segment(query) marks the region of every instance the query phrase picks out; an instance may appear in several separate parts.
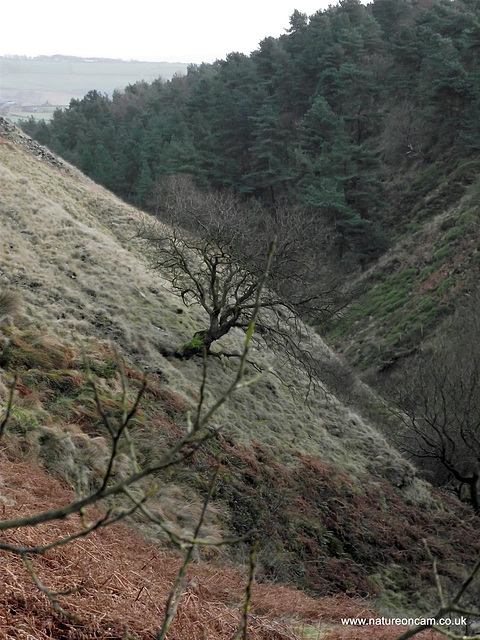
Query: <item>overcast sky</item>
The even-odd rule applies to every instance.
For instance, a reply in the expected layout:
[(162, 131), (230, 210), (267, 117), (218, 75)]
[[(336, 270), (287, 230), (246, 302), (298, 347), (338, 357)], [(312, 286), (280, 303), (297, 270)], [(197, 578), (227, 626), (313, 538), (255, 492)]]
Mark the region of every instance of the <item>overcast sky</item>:
[(248, 53), (258, 48), (259, 41), (268, 36), (279, 36), (289, 25), (289, 18), (295, 9), (310, 15), (333, 4), (337, 4), (337, 0), (229, 0), (129, 0), (83, 0), (75, 2), (64, 0), (24, 0), (20, 3), (5, 2), (2, 8), (2, 32), (0, 40), (0, 55), (25, 55), (29, 56), (61, 54), (87, 57), (91, 56), (154, 61), (191, 62), (195, 63), (208, 62), (223, 58), (232, 51)]

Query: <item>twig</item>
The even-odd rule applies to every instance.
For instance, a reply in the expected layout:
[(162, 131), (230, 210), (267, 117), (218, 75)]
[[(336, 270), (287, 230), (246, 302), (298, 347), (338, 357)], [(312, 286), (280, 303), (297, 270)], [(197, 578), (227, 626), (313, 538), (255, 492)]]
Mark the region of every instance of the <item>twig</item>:
[[(165, 640), (166, 634), (176, 614), (181, 597), (185, 589), (186, 583), (186, 571), (193, 557), (197, 545), (194, 541), (190, 546), (186, 554), (183, 564), (178, 572), (167, 601), (166, 606), (164, 621), (161, 628), (157, 633), (157, 640)], [(219, 472), (221, 464), (220, 459), (212, 477), (207, 495), (204, 501), (202, 510), (193, 536), (194, 540), (198, 538), (214, 488), (215, 482)]]
[(252, 585), (253, 585), (256, 567), (256, 553), (259, 542), (259, 538), (257, 536), (253, 543), (250, 553), (250, 564), (249, 575), (246, 590), (245, 599), (242, 617), (238, 630), (233, 639), (234, 640), (247, 640), (248, 628), (248, 617), (250, 608), (252, 591)]
[(54, 592), (50, 590), (41, 583), (27, 555), (28, 554), (22, 554), (22, 560), (33, 581), (36, 586), (50, 601), (55, 610), (55, 611), (69, 620), (78, 622), (81, 619), (77, 616), (69, 613), (62, 608), (57, 599), (57, 596), (62, 595), (70, 595), (79, 591), (86, 587), (83, 584), (65, 591)]
[[(473, 616), (480, 618), (480, 611), (475, 612), (463, 610), (459, 605), (461, 599), (472, 582), (477, 578), (480, 573), (480, 559), (478, 559), (471, 572), (460, 586), (457, 592), (450, 602), (445, 604), (443, 594), (435, 562), (433, 568), (434, 578), (441, 602), (441, 606), (433, 616), (427, 617), (438, 620), (448, 614), (455, 613)], [(433, 629), (443, 635), (454, 640), (480, 640), (480, 635), (472, 636), (457, 635), (440, 627), (435, 624), (426, 624), (412, 628), (401, 635), (395, 640), (406, 640), (417, 635), (422, 631), (428, 629)], [(430, 558), (433, 559), (431, 554), (427, 547), (427, 552)]]

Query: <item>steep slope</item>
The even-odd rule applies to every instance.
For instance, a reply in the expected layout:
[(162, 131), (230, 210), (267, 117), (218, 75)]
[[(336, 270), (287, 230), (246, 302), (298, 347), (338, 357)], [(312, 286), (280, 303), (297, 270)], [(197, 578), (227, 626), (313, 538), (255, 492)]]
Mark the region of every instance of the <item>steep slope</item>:
[(442, 334), (444, 322), (463, 304), (477, 295), (480, 271), (480, 210), (478, 206), (480, 186), (474, 161), (455, 171), (438, 187), (431, 191), (427, 189), (421, 194), (422, 175), (418, 175), (412, 189), (418, 196), (412, 201), (399, 201), (399, 216), (410, 221), (405, 231), (391, 249), (365, 272), (349, 281), (348, 286), (354, 300), (330, 326), (329, 338), (358, 370), (382, 377), (400, 364), (404, 366), (408, 358), (419, 351), (423, 343), (431, 339), (435, 333)]
[[(161, 618), (163, 604), (180, 563), (179, 559), (144, 541), (129, 528), (122, 526), (113, 526), (54, 554), (49, 554), (35, 563), (45, 583), (61, 587), (82, 584), (84, 588), (66, 599), (69, 612), (81, 617), (81, 621), (68, 621), (58, 616), (29, 579), (17, 557), (3, 557), (0, 567), (0, 634), (6, 638), (74, 638), (78, 640), (124, 638), (127, 631), (133, 638), (152, 638)], [(255, 584), (253, 588), (249, 633), (249, 640), (305, 640), (313, 636), (327, 640), (357, 640), (358, 629), (342, 626), (341, 617), (378, 617), (378, 612), (367, 608), (365, 602), (343, 595), (313, 599), (296, 590), (281, 585)], [(211, 640), (230, 640), (238, 622), (246, 577), (242, 570), (221, 567), (217, 564), (197, 563), (189, 569), (187, 590), (172, 631), (179, 638), (192, 638), (203, 633)], [(24, 514), (67, 502), (71, 493), (35, 464), (22, 462), (12, 463), (1, 456), (0, 461), (6, 482), (0, 486), (1, 494), (7, 516)], [(41, 544), (51, 540), (54, 535), (74, 532), (76, 523), (62, 521), (54, 529), (44, 526), (39, 530), (14, 534), (13, 542)], [(392, 640), (405, 629), (401, 627), (368, 627), (361, 631), (363, 639)], [(421, 640), (437, 640), (441, 637), (432, 631), (420, 635)]]
[[(106, 443), (85, 376), (84, 353), (112, 412), (118, 408), (115, 351), (124, 356), (126, 377), (134, 389), (144, 369), (149, 373), (150, 383), (132, 433), (142, 460), (157, 455), (185, 429), (187, 411), (197, 405), (203, 370), (200, 360), (178, 361), (161, 355), (188, 340), (203, 323), (200, 309), (184, 307), (171, 291), (168, 279), (148, 270), (134, 237), (144, 214), (120, 201), (1, 120), (0, 137), (2, 172), (1, 211), (1, 289), (18, 293), (23, 308), (9, 321), (4, 321), (0, 332), (1, 396), (5, 400), (12, 371), (18, 371), (17, 396), (3, 446), (10, 459), (39, 458), (49, 471), (82, 491), (97, 482)], [(478, 551), (475, 520), (463, 507), (434, 492), (372, 426), (321, 386), (304, 399), (308, 376), (270, 353), (260, 337), (255, 338), (253, 354), (256, 363), (282, 366), (282, 381), (272, 375), (239, 392), (214, 418), (224, 426), (221, 436), (197, 453), (193, 461), (166, 477), (158, 478), (158, 488), (152, 499), (153, 506), (166, 514), (180, 531), (192, 533), (217, 455), (222, 454), (223, 466), (206, 522), (208, 534), (217, 540), (226, 534), (241, 535), (253, 528), (259, 529), (258, 580), (290, 582), (319, 595), (340, 592), (376, 598), (385, 611), (407, 610), (420, 601), (422, 608), (435, 597), (428, 562), (422, 543), (424, 537), (443, 563), (446, 579), (453, 584)], [(208, 366), (207, 403), (218, 397), (237, 371), (232, 359), (214, 359)], [(305, 329), (305, 339), (327, 369), (335, 359), (319, 337)], [(161, 532), (143, 521), (136, 524), (150, 542), (163, 542)], [(225, 338), (231, 349), (239, 348), (243, 338), (241, 331)], [(226, 562), (226, 554), (216, 560)], [(209, 552), (203, 558), (217, 557)]]
[[(181, 301), (171, 293), (168, 282), (156, 273), (147, 270), (133, 239), (144, 214), (118, 200), (67, 165), (64, 170), (54, 171), (44, 162), (34, 162), (18, 146), (3, 143), (2, 199), (3, 205), (2, 255), (4, 260), (3, 283), (21, 293), (24, 305), (24, 317), (30, 325), (44, 328), (61, 338), (78, 340), (81, 344), (90, 338), (111, 340), (136, 366), (161, 375), (175, 392), (184, 394), (187, 402), (196, 402), (192, 384), (201, 379), (199, 364), (194, 361), (179, 363), (167, 360), (161, 353), (165, 344), (173, 346), (182, 344), (203, 324), (199, 308), (183, 309)], [(232, 424), (232, 432), (245, 443), (253, 438), (284, 446), (291, 443), (312, 454), (320, 453), (333, 462), (340, 462), (355, 471), (369, 470), (382, 477), (389, 477), (397, 485), (408, 485), (414, 480), (412, 468), (399, 457), (374, 430), (338, 402), (332, 395), (322, 391), (309, 398), (309, 405), (282, 391), (280, 383), (275, 378), (260, 382), (249, 394), (242, 394), (222, 415), (222, 420)], [(225, 374), (233, 367), (227, 362), (211, 362), (210, 394), (214, 397), (219, 394)], [(320, 360), (327, 362), (333, 357), (321, 339), (311, 332), (308, 337)], [(292, 371), (288, 384), (300, 390), (308, 385), (308, 379), (298, 371)], [(273, 362), (274, 356), (263, 350), (259, 359)], [(242, 336), (238, 334), (229, 339), (238, 344)]]

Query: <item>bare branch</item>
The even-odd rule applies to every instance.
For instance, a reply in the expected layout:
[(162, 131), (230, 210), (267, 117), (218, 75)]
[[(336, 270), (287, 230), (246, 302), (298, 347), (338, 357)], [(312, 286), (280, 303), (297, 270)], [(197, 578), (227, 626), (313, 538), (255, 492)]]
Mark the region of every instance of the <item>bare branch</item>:
[(183, 563), (177, 575), (167, 600), (164, 621), (161, 628), (157, 634), (157, 640), (165, 640), (166, 635), (176, 614), (181, 597), (185, 589), (186, 583), (186, 571), (193, 558), (197, 544), (195, 541), (199, 536), (201, 528), (203, 524), (208, 505), (211, 499), (216, 479), (220, 470), (221, 462), (219, 461), (211, 480), (208, 492), (203, 504), (202, 510), (195, 529), (193, 540), (188, 549)]
[(250, 553), (250, 564), (248, 582), (247, 582), (245, 599), (241, 622), (233, 640), (247, 640), (248, 636), (248, 617), (250, 609), (252, 590), (252, 586), (254, 581), (256, 566), (256, 553), (259, 541), (258, 536), (254, 541)]
[(84, 588), (86, 585), (81, 585), (62, 592), (54, 592), (50, 590), (41, 583), (27, 555), (28, 554), (22, 554), (22, 560), (35, 585), (50, 601), (55, 611), (66, 618), (72, 621), (79, 621), (78, 617), (71, 614), (62, 608), (57, 599), (57, 596), (62, 595), (69, 595), (77, 592)]

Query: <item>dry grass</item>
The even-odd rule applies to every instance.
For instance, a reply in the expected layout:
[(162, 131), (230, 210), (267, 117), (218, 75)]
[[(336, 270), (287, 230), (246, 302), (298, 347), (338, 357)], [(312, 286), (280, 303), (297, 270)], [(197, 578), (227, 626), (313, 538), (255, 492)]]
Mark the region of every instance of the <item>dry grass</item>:
[[(79, 372), (82, 351), (92, 355), (92, 369), (102, 380), (102, 390), (111, 394), (106, 406), (115, 412), (114, 392), (119, 390), (111, 371), (116, 349), (127, 358), (127, 376), (133, 385), (138, 381), (140, 368), (152, 372), (153, 386), (139, 421), (132, 430), (141, 450), (155, 449), (176, 438), (185, 420), (185, 411), (196, 404), (203, 369), (198, 360), (172, 361), (160, 355), (166, 346), (170, 351), (190, 338), (204, 324), (198, 308), (184, 309), (160, 274), (150, 272), (132, 239), (143, 215), (94, 184), (71, 167), (42, 162), (15, 145), (0, 139), (2, 222), (0, 288), (18, 292), (23, 302), (23, 318), (0, 332), (0, 352), (10, 351), (20, 374), (17, 407), (11, 421), (21, 435), (6, 438), (10, 457), (23, 455), (24, 460), (47, 454), (38, 443), (48, 437), (57, 450), (48, 467), (67, 478), (70, 461), (90, 459), (86, 482), (100, 469), (106, 443), (97, 427), (91, 396), (84, 390)], [(161, 620), (164, 603), (180, 560), (162, 553), (125, 527), (113, 527), (35, 561), (41, 578), (52, 588), (84, 583), (86, 589), (65, 599), (66, 608), (81, 615), (83, 624), (74, 625), (59, 619), (31, 584), (17, 560), (7, 557), (0, 569), (0, 632), (8, 638), (122, 638), (124, 623), (137, 638), (150, 638)], [(302, 453), (320, 457), (344, 469), (356, 505), (355, 491), (367, 476), (380, 487), (388, 480), (397, 501), (427, 508), (440, 504), (426, 485), (415, 478), (412, 467), (368, 424), (332, 395), (318, 388), (305, 404), (302, 394), (308, 382), (304, 374), (281, 363), (257, 339), (252, 355), (258, 362), (274, 362), (294, 392), (272, 376), (241, 392), (215, 417), (242, 461), (255, 458), (255, 439), (274, 458), (282, 450), (285, 459)], [(361, 629), (342, 628), (338, 619), (348, 611), (360, 616), (365, 605), (343, 597), (313, 600), (289, 588), (255, 584), (250, 640), (294, 640), (303, 624), (305, 638), (375, 638), (393, 640), (398, 629)], [(245, 579), (244, 573), (198, 563), (190, 568), (190, 585), (168, 640), (199, 640), (205, 628), (207, 639), (231, 638), (239, 619)], [(32, 464), (2, 460), (3, 498), (6, 516), (42, 510), (69, 499), (69, 493)], [(172, 482), (155, 508), (188, 524), (198, 515), (199, 496), (191, 485)], [(220, 395), (236, 370), (233, 360), (213, 359), (210, 365), (207, 403)], [(37, 543), (71, 531), (74, 519), (51, 527), (15, 532), (15, 538)], [(309, 346), (321, 363), (331, 362), (332, 355), (320, 338), (306, 331)], [(236, 509), (231, 505), (220, 524), (213, 510), (209, 524), (215, 537)], [(244, 336), (236, 331), (225, 340), (228, 351), (237, 350)], [(7, 397), (7, 375), (0, 369), (0, 398)], [(335, 515), (348, 514), (345, 505)]]
[[(135, 637), (150, 638), (161, 623), (164, 603), (180, 562), (177, 558), (167, 556), (125, 526), (116, 526), (92, 534), (87, 538), (50, 552), (35, 560), (35, 566), (43, 583), (55, 590), (83, 584), (84, 590), (63, 599), (63, 604), (69, 612), (82, 618), (78, 624), (65, 621), (52, 612), (50, 604), (35, 588), (18, 558), (3, 554), (0, 570), (2, 589), (0, 593), (0, 633), (2, 637), (21, 638), (71, 637), (80, 638), (120, 638), (124, 624)], [(176, 620), (169, 635), (171, 639), (200, 637), (204, 629), (208, 638), (232, 638), (239, 621), (245, 578), (239, 572), (195, 563), (189, 570), (189, 583)], [(67, 501), (71, 496), (40, 469), (25, 463), (15, 464), (2, 457), (3, 485), (1, 489), (5, 517), (20, 517)], [(318, 618), (317, 603), (303, 595), (285, 588), (260, 586), (255, 590), (250, 639), (286, 640), (293, 637), (286, 624), (274, 619), (299, 615), (313, 620)], [(17, 544), (45, 544), (56, 538), (71, 533), (78, 524), (73, 518), (67, 521), (2, 534), (2, 539)]]
[[(77, 623), (60, 618), (31, 582), (20, 560), (16, 557), (3, 553), (0, 568), (0, 637), (24, 639), (63, 638), (87, 639), (94, 638), (122, 638), (125, 625), (135, 638), (151, 638), (161, 623), (165, 600), (181, 561), (141, 539), (135, 532), (125, 526), (118, 525), (94, 533), (65, 547), (51, 551), (33, 561), (41, 581), (51, 589), (65, 589), (75, 585), (85, 587), (78, 593), (62, 598), (62, 606), (82, 619)], [(318, 637), (327, 640), (364, 638), (393, 639), (401, 631), (397, 628), (364, 628), (360, 637), (358, 630), (341, 626), (340, 617), (373, 617), (379, 615), (359, 600), (340, 596), (315, 600), (286, 586), (254, 585), (249, 634), (250, 640), (293, 640), (297, 638), (315, 638), (312, 630), (318, 629)], [(188, 584), (177, 618), (169, 634), (171, 640), (184, 640), (205, 637), (210, 640), (231, 639), (239, 622), (246, 577), (241, 571), (196, 562), (189, 570)], [(0, 488), (4, 517), (19, 517), (65, 503), (72, 495), (38, 467), (25, 463), (13, 463), (0, 454), (2, 472)], [(0, 534), (2, 539), (17, 544), (43, 544), (73, 532), (78, 524), (75, 517), (68, 520)], [(308, 623), (311, 631), (305, 636), (300, 628)], [(419, 638), (434, 639), (434, 635), (425, 634)]]
[[(67, 172), (33, 159), (23, 150), (7, 142), (0, 145), (0, 159), (2, 163), (2, 202), (6, 215), (2, 223), (1, 248), (5, 266), (3, 280), (22, 295), (25, 308), (24, 320), (67, 341), (75, 340), (88, 351), (88, 339), (108, 339), (139, 368), (160, 373), (172, 391), (183, 396), (187, 403), (194, 404), (202, 373), (199, 361), (173, 362), (162, 357), (163, 346), (174, 349), (189, 339), (204, 324), (200, 310), (194, 307), (185, 310), (162, 276), (147, 270), (139, 249), (132, 240), (144, 214), (125, 204), (72, 168)], [(253, 353), (260, 363), (268, 362), (280, 367), (288, 389), (275, 378), (262, 381), (251, 389), (239, 394), (219, 413), (218, 418), (238, 440), (246, 444), (254, 437), (275, 447), (282, 446), (317, 453), (355, 472), (370, 471), (381, 476), (390, 475), (393, 483), (407, 485), (414, 482), (412, 469), (369, 424), (354, 414), (333, 396), (319, 389), (310, 395), (308, 405), (303, 397), (308, 384), (307, 377), (272, 355), (259, 341)], [(214, 360), (210, 363), (209, 398), (217, 398), (235, 371), (235, 362)], [(306, 331), (309, 347), (320, 361), (331, 362), (332, 354), (318, 336)], [(243, 337), (238, 330), (225, 338), (226, 350), (238, 351)]]

